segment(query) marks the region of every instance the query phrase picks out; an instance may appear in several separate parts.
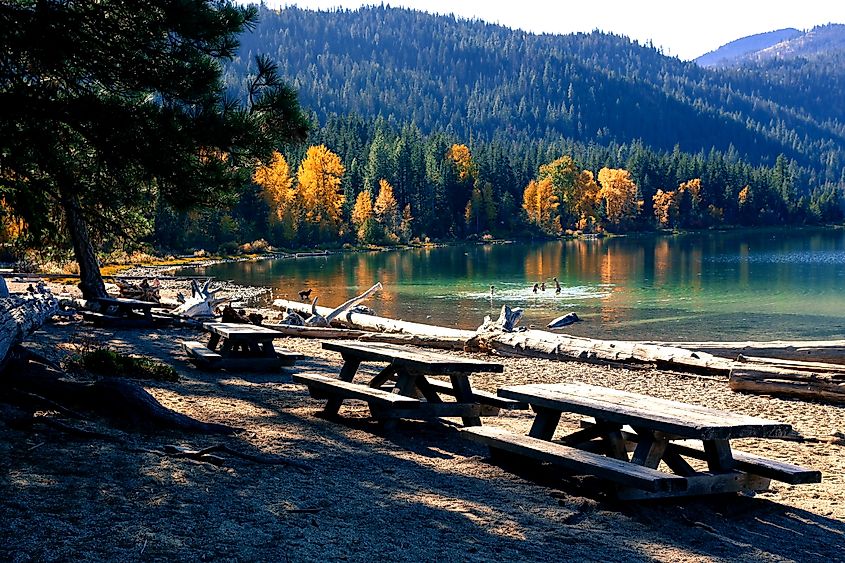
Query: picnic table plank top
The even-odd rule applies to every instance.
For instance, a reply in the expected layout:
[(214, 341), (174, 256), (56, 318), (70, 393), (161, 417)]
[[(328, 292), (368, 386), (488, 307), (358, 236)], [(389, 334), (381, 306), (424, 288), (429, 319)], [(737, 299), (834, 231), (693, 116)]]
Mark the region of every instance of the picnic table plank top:
[(160, 304), (155, 302), (138, 300), (137, 299), (114, 297), (95, 297), (94, 300), (102, 304), (111, 305), (129, 306), (143, 308), (160, 306)]
[(233, 323), (211, 322), (202, 324), (205, 329), (222, 337), (228, 339), (233, 338), (265, 340), (283, 337), (284, 333), (262, 326), (244, 323)]
[(791, 425), (770, 420), (618, 390), (579, 383), (561, 384), (534, 384), (502, 387), (497, 394), (503, 397), (523, 401), (538, 407), (596, 417), (603, 420), (664, 432), (668, 434), (705, 440), (726, 439), (746, 437), (777, 437), (787, 435), (791, 430)]
[(323, 342), (322, 348), (353, 356), (364, 361), (382, 361), (401, 366), (424, 371), (428, 374), (438, 374), (484, 372), (492, 372), (501, 373), (505, 370), (502, 364), (475, 360), (403, 346), (384, 343), (347, 343)]

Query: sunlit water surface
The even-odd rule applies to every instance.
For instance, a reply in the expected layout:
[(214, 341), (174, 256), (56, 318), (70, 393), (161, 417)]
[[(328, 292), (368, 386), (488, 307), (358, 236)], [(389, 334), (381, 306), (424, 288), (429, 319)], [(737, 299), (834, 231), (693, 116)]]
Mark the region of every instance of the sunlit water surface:
[[(565, 328), (566, 333), (606, 338), (680, 340), (845, 339), (845, 230), (705, 233), (671, 236), (647, 236), (549, 242), (459, 246), (379, 252), (333, 254), (329, 256), (216, 265), (200, 269), (201, 273), (245, 284), (271, 287), (273, 297), (296, 299), (300, 289), (312, 288), (321, 305), (335, 306), (381, 280), (385, 289), (366, 303), (382, 316), (470, 329), (477, 327), (485, 315), (496, 316), (503, 303), (526, 310), (521, 325), (545, 326), (551, 319), (574, 310), (584, 321)], [(546, 283), (545, 291), (532, 292), (534, 283)], [(562, 284), (560, 293), (555, 292), (553, 276)]]

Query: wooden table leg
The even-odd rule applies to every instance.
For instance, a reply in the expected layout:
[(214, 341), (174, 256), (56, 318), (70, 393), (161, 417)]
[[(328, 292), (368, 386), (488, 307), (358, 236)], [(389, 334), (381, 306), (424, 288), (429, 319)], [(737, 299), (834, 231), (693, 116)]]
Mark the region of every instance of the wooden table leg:
[(380, 372), (369, 382), (368, 386), (372, 388), (379, 388), (392, 378), (397, 375), (397, 369), (394, 365), (389, 365)]
[(626, 445), (626, 441), (622, 433), (620, 424), (596, 419), (596, 425), (602, 429), (602, 437), (605, 449), (606, 455), (610, 457), (624, 461), (629, 461), (628, 453)]
[(703, 444), (705, 452), (707, 464), (710, 471), (719, 472), (728, 471), (734, 469), (734, 461), (728, 440), (704, 440)]
[[(344, 355), (344, 362), (339, 377), (340, 380), (348, 382), (352, 382), (362, 360), (350, 356)], [(338, 397), (333, 397), (327, 400), (327, 403), (323, 411), (328, 415), (337, 415), (343, 399)]]
[[(451, 374), (450, 378), (455, 394), (456, 402), (471, 404), (475, 402), (470, 384), (469, 377), (465, 374)], [(473, 417), (461, 417), (465, 426), (481, 426), (481, 421), (480, 417), (475, 416)]]
[(541, 407), (533, 406), (536, 414), (535, 419), (529, 432), (530, 437), (538, 438), (549, 441), (551, 440), (557, 427), (562, 412)]
[(207, 345), (209, 350), (215, 351), (221, 339), (220, 335), (215, 333), (211, 333), (209, 341)]
[(637, 431), (640, 435), (639, 440), (631, 458), (631, 462), (640, 465), (654, 469), (656, 469), (663, 458), (669, 440), (665, 438), (658, 438), (651, 432), (645, 432)]

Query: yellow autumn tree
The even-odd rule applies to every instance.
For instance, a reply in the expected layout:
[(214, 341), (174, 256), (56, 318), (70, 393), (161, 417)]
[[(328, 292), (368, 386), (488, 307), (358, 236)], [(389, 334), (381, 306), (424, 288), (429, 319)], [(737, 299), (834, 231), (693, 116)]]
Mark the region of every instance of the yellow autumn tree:
[(477, 168), (472, 158), (470, 150), (465, 144), (453, 144), (447, 151), (447, 158), (453, 161), (458, 171), (459, 179), (462, 181), (475, 179), (477, 176)]
[(342, 227), (342, 208), (344, 201), (344, 195), (340, 185), (345, 169), (339, 157), (324, 145), (310, 147), (297, 171), (298, 195), (303, 207), (306, 221), (316, 225), (321, 232), (321, 236), (337, 235)]
[(548, 179), (544, 179), (539, 181), (531, 180), (523, 193), (523, 207), (529, 222), (537, 227), (542, 231), (549, 234), (557, 234), (561, 231), (557, 210), (559, 203), (553, 192), (552, 182)]
[(616, 169), (604, 168), (599, 171), (598, 180), (600, 186), (599, 197), (605, 204), (605, 217), (608, 222), (617, 227), (623, 227), (636, 217), (641, 205), (637, 200), (637, 187), (628, 171), (623, 169)]
[(567, 155), (539, 167), (539, 180), (547, 179), (551, 181), (554, 194), (560, 203), (559, 210), (561, 217), (561, 222), (565, 227), (576, 217), (575, 208), (577, 200), (577, 183), (579, 172), (573, 159)]
[(659, 188), (652, 198), (653, 202), (653, 210), (659, 226), (665, 228), (669, 228), (675, 225), (679, 211), (679, 193), (675, 191), (664, 191)]
[(748, 204), (749, 200), (751, 197), (751, 190), (749, 185), (747, 185), (738, 193), (738, 203), (741, 208)]
[(584, 170), (579, 173), (576, 182), (576, 195), (574, 207), (572, 211), (574, 215), (578, 218), (576, 225), (579, 230), (591, 232), (597, 221), (599, 210), (599, 193), (600, 189), (596, 181), (592, 172), (588, 170)]
[(699, 177), (682, 183), (679, 185), (678, 192), (688, 194), (692, 203), (693, 207), (697, 209), (701, 202), (701, 181)]
[(364, 242), (367, 236), (365, 229), (367, 222), (373, 218), (373, 206), (371, 193), (367, 190), (363, 190), (358, 195), (352, 211), (351, 218), (352, 223), (356, 230), (358, 240)]
[(392, 186), (384, 179), (379, 180), (379, 192), (374, 204), (373, 208), (376, 219), (383, 227), (386, 235), (389, 239), (398, 238), (397, 233), (401, 219), (398, 203), (395, 198)]
[(278, 152), (274, 152), (271, 161), (268, 165), (258, 167), (253, 176), (253, 181), (262, 188), (262, 196), (270, 211), (269, 221), (272, 227), (281, 224), (285, 226), (285, 238), (291, 238), (298, 228), (298, 218), (295, 208), (296, 192), (293, 188), (293, 179), (290, 174), (290, 168), (284, 156)]

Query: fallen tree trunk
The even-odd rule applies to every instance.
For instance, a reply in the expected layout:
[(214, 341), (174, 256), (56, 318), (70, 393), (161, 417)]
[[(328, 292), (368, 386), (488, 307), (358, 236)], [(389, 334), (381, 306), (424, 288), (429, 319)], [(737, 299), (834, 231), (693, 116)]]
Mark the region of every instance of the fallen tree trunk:
[(438, 337), (414, 334), (373, 332), (364, 330), (324, 327), (297, 326), (293, 325), (265, 323), (266, 327), (279, 331), (289, 336), (305, 338), (352, 339), (369, 342), (378, 342), (413, 345), (433, 348), (457, 350), (464, 350), (467, 343), (466, 339), (438, 336)]
[(729, 381), (729, 385), (732, 390), (770, 395), (782, 395), (807, 399), (814, 399), (841, 403), (845, 403), (845, 378), (810, 372), (799, 373), (792, 371), (759, 370), (754, 367), (747, 368), (736, 368), (732, 371)]
[(57, 300), (50, 292), (31, 294), (25, 297), (18, 297), (0, 298), (0, 369), (1, 369), (11, 348), (23, 341), (27, 336), (36, 330), (48, 319), (58, 311), (59, 305)]
[(598, 363), (617, 363), (648, 364), (664, 369), (688, 372), (720, 375), (728, 377), (734, 362), (708, 354), (681, 348), (640, 344), (634, 342), (599, 340), (562, 335), (540, 330), (528, 330), (523, 332), (501, 333), (486, 335), (480, 334), (472, 341), (478, 348), (494, 350), (501, 354), (527, 356), (563, 360), (574, 360)]
[[(476, 332), (391, 319), (377, 316), (348, 312), (333, 319), (332, 323), (336, 326), (355, 329), (361, 329), (378, 332), (411, 334), (422, 337), (440, 337), (461, 339), (465, 342), (475, 336)], [(282, 309), (289, 309), (306, 316), (311, 314), (312, 305), (289, 300), (280, 299), (273, 301), (273, 306)], [(334, 310), (326, 307), (316, 307), (316, 312), (325, 317)]]
[(706, 342), (641, 342), (645, 344), (663, 346), (672, 346), (697, 350), (719, 356), (735, 358), (739, 355), (774, 358), (789, 360), (814, 361), (841, 364), (845, 364), (845, 340), (830, 340), (828, 341), (761, 341), (727, 342), (710, 341)]

